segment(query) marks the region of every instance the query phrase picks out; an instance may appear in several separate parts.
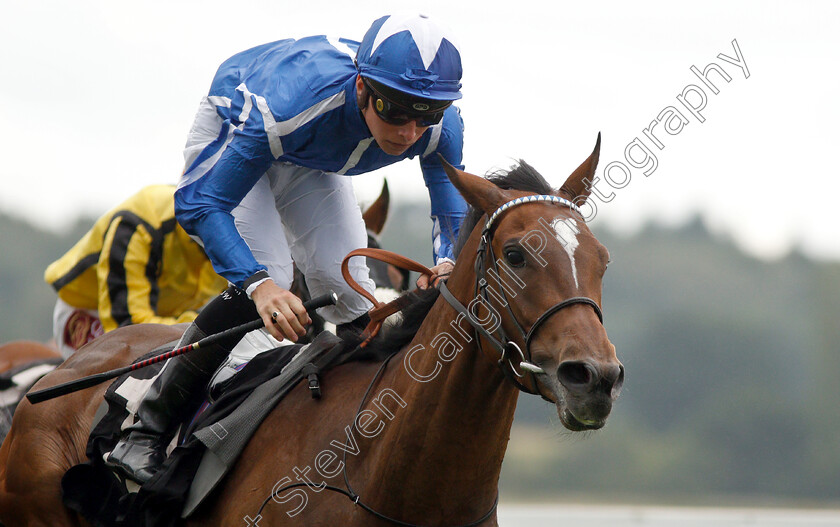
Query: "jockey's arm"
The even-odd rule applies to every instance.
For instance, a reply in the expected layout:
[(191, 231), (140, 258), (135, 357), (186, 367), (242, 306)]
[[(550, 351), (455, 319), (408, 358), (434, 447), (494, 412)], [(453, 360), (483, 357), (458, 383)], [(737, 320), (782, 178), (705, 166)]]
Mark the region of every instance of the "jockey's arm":
[[(439, 153), (456, 167), (462, 169), (463, 123), (457, 108), (451, 107), (446, 114), (436, 151), (421, 158), (421, 167), (430, 198), (431, 206), (431, 218), (433, 222), (432, 237), (434, 265), (431, 269), (435, 278), (445, 278), (455, 265), (454, 246), (468, 207), (463, 198), (448, 178), (437, 155)], [(418, 287), (428, 287), (428, 278), (421, 276), (417, 283)]]
[[(198, 236), (203, 242), (205, 251), (217, 273), (245, 291), (253, 301), (270, 334), (279, 340), (286, 338), (296, 342), (297, 336), (306, 333), (302, 326), (309, 323), (310, 319), (299, 298), (274, 283), (267, 273), (266, 267), (258, 263), (236, 228), (231, 212), (238, 205), (269, 167), (272, 159), (266, 145), (254, 145), (254, 141), (237, 135), (224, 151), (216, 164), (205, 174), (177, 190), (175, 196), (175, 211), (177, 220), (189, 234)], [(272, 315), (278, 312), (278, 324), (274, 325)]]

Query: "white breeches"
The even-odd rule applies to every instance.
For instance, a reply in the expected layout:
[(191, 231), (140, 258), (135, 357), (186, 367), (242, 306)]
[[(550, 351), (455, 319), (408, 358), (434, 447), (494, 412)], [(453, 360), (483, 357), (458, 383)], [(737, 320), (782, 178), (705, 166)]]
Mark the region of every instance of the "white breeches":
[[(274, 163), (232, 212), (238, 232), (246, 242), (257, 262), (267, 267), (269, 275), (281, 287), (288, 289), (292, 283), (294, 262), (303, 273), (312, 298), (334, 290), (338, 296), (338, 305), (318, 310), (326, 320), (336, 324), (352, 321), (369, 310), (372, 305), (348, 286), (341, 275), (341, 262), (350, 251), (367, 246), (367, 233), (351, 182), (348, 177), (285, 163)], [(215, 139), (222, 122), (212, 105), (205, 99), (199, 109), (185, 149), (185, 158), (188, 167), (206, 144)], [(366, 290), (373, 292), (375, 287), (363, 257), (355, 257), (350, 262), (349, 268), (352, 276)]]

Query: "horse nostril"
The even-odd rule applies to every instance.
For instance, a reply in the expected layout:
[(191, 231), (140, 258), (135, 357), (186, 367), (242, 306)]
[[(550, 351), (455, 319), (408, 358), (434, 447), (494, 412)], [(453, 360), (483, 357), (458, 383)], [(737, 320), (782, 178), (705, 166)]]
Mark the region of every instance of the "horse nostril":
[(605, 385), (611, 388), (623, 377), (623, 367), (617, 364), (613, 365), (606, 366), (602, 368), (602, 375), (603, 381)]
[(618, 365), (618, 374), (615, 380), (611, 385), (610, 396), (615, 400), (619, 395), (624, 382), (625, 372), (623, 365)]
[(597, 373), (591, 365), (582, 361), (563, 361), (558, 368), (558, 379), (567, 389), (580, 391), (579, 390), (588, 388), (594, 382), (597, 377)]
[(620, 363), (594, 364), (588, 361), (563, 361), (558, 370), (558, 379), (562, 385), (571, 391), (580, 392), (597, 390), (609, 395), (613, 399), (617, 398), (623, 384), (624, 376), (624, 368)]

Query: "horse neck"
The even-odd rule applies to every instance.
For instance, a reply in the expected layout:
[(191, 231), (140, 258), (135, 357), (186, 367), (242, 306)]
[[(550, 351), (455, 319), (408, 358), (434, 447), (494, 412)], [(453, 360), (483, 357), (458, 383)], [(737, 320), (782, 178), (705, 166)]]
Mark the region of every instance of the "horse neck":
[[(466, 320), (455, 323), (457, 313), (441, 296), (430, 311), (413, 341), (399, 357), (402, 362), (392, 366), (394, 372), (380, 386), (391, 386), (405, 403), (399, 414), (375, 442), (380, 458), (372, 477), (380, 483), (374, 491), (396, 513), (428, 508), (438, 510), (444, 519), (462, 518), (466, 521), (474, 520), (489, 509), (496, 495), (501, 467), (514, 415), (518, 392), (504, 377), (497, 365), (479, 350), (473, 329)], [(448, 285), (457, 299), (470, 301), (475, 276), (470, 273), (454, 273)], [(383, 489), (400, 489), (396, 494)]]

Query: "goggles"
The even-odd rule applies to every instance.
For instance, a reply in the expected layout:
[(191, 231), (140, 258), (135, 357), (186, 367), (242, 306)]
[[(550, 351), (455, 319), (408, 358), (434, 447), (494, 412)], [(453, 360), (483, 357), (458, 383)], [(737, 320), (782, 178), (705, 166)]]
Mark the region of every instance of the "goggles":
[(382, 93), (384, 91), (396, 91), (381, 87), (377, 89), (373, 87), (372, 82), (362, 77), (363, 83), (373, 99), (373, 108), (378, 117), (385, 122), (392, 125), (401, 126), (413, 121), (420, 127), (428, 127), (440, 123), (447, 108), (451, 105), (451, 101), (440, 101), (417, 99), (407, 103), (410, 107), (396, 102)]

